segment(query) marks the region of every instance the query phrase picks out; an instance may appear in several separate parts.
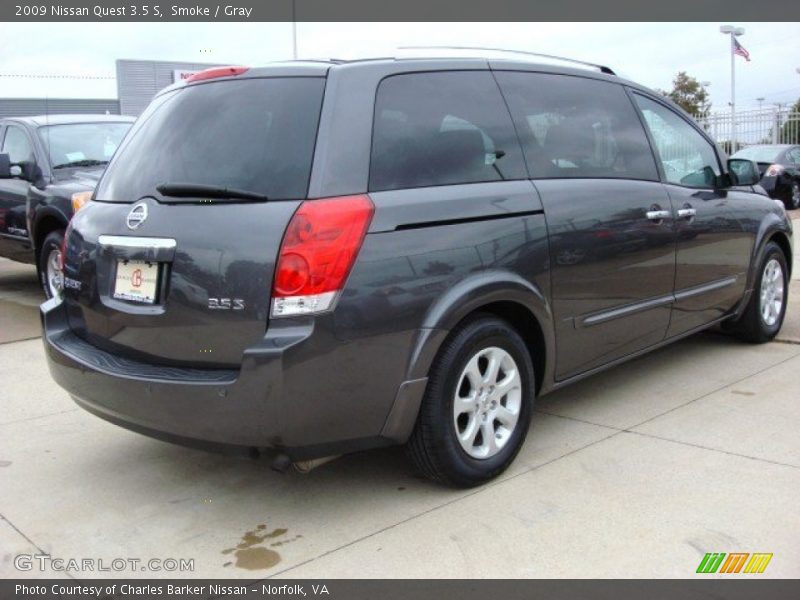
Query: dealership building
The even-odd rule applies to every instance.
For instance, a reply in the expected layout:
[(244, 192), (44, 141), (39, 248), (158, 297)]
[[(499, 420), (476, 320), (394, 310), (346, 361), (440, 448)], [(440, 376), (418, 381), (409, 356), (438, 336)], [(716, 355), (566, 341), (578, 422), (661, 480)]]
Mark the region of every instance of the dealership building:
[(204, 63), (151, 61), (118, 59), (116, 64), (117, 99), (67, 98), (0, 98), (0, 117), (23, 116), (50, 114), (115, 114), (138, 116), (145, 108), (156, 93), (167, 86), (198, 71), (220, 65)]

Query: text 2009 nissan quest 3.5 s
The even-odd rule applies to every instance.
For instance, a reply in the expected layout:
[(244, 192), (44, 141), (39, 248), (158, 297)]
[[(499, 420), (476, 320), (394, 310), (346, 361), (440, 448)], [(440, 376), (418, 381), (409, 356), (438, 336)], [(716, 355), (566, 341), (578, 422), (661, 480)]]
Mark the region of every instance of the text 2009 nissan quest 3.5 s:
[(41, 305), (50, 372), (80, 406), (116, 424), (173, 442), (276, 450), (280, 462), (304, 462), (382, 445), (406, 444), (415, 466), (430, 477), (454, 486), (477, 486), (507, 468), (526, 438), (535, 397), (690, 334), (720, 323), (751, 343), (774, 338), (784, 318), (791, 262), (791, 225), (782, 207), (754, 187), (760, 177), (754, 162), (726, 159), (702, 130), (664, 97), (613, 75), (609, 69), (567, 68), (485, 57), (283, 63), (256, 69), (233, 67), (206, 70), (160, 93), (126, 136), (88, 204), (72, 219), (63, 254), (64, 295)]

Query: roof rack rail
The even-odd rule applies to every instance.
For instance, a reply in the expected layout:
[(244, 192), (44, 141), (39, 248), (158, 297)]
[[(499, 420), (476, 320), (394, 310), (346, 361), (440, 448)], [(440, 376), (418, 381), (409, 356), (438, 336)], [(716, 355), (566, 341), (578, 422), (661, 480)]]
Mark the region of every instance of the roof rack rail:
[(474, 46), (402, 46), (397, 49), (399, 50), (476, 50), (516, 54), (562, 61), (575, 64), (592, 67), (597, 69), (601, 72), (612, 75), (617, 75), (612, 69), (606, 66), (570, 58), (547, 54), (520, 50)]

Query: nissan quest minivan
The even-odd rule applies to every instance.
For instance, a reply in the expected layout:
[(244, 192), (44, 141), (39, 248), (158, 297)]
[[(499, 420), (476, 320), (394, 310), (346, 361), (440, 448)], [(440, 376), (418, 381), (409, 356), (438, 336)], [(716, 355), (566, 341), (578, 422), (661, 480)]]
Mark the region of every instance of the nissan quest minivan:
[(304, 462), (385, 445), (404, 444), (420, 472), (451, 486), (475, 486), (498, 475), (511, 463), (526, 438), (535, 397), (717, 324), (749, 342), (767, 342), (777, 334), (785, 315), (792, 258), (790, 222), (779, 204), (757, 191), (758, 169), (750, 160), (728, 160), (700, 127), (666, 98), (593, 65), (551, 66), (518, 59), (477, 57), (280, 63), (261, 68), (228, 67), (206, 70), (160, 92), (124, 139), (89, 202), (72, 219), (63, 248), (63, 296), (42, 304), (44, 341), (53, 378), (86, 410), (123, 427), (169, 441), (200, 446), (272, 451), (285, 461)]

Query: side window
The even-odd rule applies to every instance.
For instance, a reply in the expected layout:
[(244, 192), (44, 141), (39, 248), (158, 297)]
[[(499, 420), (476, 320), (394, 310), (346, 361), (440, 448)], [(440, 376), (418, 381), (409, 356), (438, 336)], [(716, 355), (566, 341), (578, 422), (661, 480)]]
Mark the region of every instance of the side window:
[(383, 80), (378, 87), (375, 109), (370, 174), (370, 191), (376, 191), (442, 185), (496, 181), (526, 178), (522, 155), (513, 125), (494, 78), (488, 71), (455, 71), (451, 72), (406, 74), (391, 76)]
[(16, 163), (33, 160), (34, 156), (32, 147), (28, 137), (22, 129), (14, 126), (8, 126), (6, 134), (0, 153), (9, 153), (10, 162)]
[(800, 148), (794, 148), (787, 153), (789, 159), (792, 163), (796, 165), (800, 165)]
[(564, 75), (518, 72), (500, 72), (496, 75), (510, 108), (523, 145), (530, 175), (534, 178), (626, 178), (652, 180), (658, 180), (656, 165), (644, 131), (635, 109), (622, 86), (588, 78)]
[(671, 183), (692, 187), (713, 187), (721, 173), (718, 160), (713, 145), (709, 142), (690, 124), (670, 109), (657, 102), (636, 94), (635, 98), (642, 112), (655, 144), (662, 165), (666, 180)]

